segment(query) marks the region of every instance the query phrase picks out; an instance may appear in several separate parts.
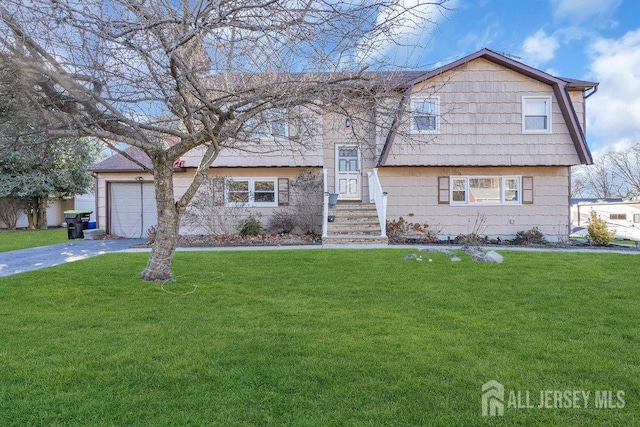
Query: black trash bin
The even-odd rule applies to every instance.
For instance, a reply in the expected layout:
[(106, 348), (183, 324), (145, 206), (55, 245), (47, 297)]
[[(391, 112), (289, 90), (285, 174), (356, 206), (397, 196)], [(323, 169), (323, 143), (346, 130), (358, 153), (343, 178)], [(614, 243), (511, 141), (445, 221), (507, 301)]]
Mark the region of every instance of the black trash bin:
[(92, 211), (78, 210), (68, 210), (64, 212), (65, 221), (67, 225), (67, 229), (68, 239), (75, 239), (84, 238), (83, 231), (89, 228), (90, 214), (91, 216)]

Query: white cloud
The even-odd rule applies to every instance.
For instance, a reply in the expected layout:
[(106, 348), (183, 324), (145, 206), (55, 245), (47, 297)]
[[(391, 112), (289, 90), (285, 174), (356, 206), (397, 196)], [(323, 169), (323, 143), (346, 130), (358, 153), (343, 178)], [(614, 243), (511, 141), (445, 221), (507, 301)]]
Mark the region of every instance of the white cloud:
[[(422, 0), (399, 0), (396, 4), (392, 3), (377, 16), (376, 25), (384, 25), (388, 22), (393, 21), (395, 25), (384, 34), (379, 34), (369, 39), (364, 40), (358, 45), (357, 57), (360, 62), (375, 62), (385, 57), (388, 62), (401, 66), (403, 62), (415, 60), (410, 57), (426, 47), (427, 42), (436, 26), (445, 17), (443, 13), (447, 12), (432, 2), (426, 2)], [(451, 0), (446, 4), (446, 8), (454, 8), (459, 0)]]
[(564, 18), (579, 22), (582, 22), (590, 18), (596, 17), (601, 20), (605, 17), (610, 16), (613, 11), (621, 4), (622, 0), (552, 0), (551, 4), (554, 11), (554, 16), (558, 18)]
[(626, 33), (621, 39), (598, 39), (589, 47), (593, 58), (590, 68), (593, 79), (600, 82), (598, 93), (588, 100), (587, 108), (589, 119), (589, 134), (603, 141), (603, 146), (612, 149), (640, 142), (640, 29)]
[(535, 34), (525, 39), (522, 47), (524, 62), (533, 66), (537, 67), (549, 61), (554, 58), (556, 50), (559, 48), (559, 41), (555, 36), (546, 34), (545, 30), (538, 30)]

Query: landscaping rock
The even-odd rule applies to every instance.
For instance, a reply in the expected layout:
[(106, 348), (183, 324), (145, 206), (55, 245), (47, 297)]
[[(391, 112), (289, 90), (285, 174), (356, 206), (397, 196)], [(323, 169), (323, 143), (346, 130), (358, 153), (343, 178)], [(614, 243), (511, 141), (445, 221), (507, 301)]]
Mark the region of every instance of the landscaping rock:
[(491, 250), (484, 255), (483, 260), (484, 262), (493, 263), (502, 263), (503, 261), (503, 256), (492, 250)]
[(464, 252), (468, 254), (474, 262), (503, 263), (503, 257), (499, 254), (492, 250), (487, 252), (480, 247), (473, 247), (465, 246), (460, 249)]
[(460, 262), (461, 260), (462, 259), (457, 256), (453, 256), (451, 259), (452, 262)]

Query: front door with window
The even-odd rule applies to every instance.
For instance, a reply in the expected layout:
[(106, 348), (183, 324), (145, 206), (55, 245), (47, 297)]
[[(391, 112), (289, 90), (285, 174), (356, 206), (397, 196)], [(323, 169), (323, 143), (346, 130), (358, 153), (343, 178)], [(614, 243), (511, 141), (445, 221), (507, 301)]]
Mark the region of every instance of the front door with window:
[(358, 145), (338, 145), (336, 148), (336, 191), (339, 195), (339, 199), (361, 199), (361, 182), (360, 159), (360, 151)]

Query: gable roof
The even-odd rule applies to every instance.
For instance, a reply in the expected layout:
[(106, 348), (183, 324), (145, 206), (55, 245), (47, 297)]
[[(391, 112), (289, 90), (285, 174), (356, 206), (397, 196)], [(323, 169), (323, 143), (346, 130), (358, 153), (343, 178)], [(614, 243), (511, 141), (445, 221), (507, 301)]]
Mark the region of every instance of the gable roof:
[[(94, 172), (141, 172), (146, 171), (140, 165), (134, 162), (123, 155), (118, 153), (92, 166), (90, 170)], [(128, 156), (139, 162), (149, 169), (152, 169), (152, 164), (150, 158), (138, 147), (131, 146), (124, 151)]]
[[(569, 91), (586, 91), (590, 89), (597, 89), (598, 83), (567, 78), (556, 77), (517, 61), (511, 58), (485, 48), (455, 61), (429, 71), (405, 71), (367, 72), (363, 75), (369, 83), (377, 87), (403, 92), (392, 127), (387, 137), (378, 161), (378, 166), (384, 166), (390, 153), (396, 134), (400, 119), (404, 113), (411, 95), (413, 87), (429, 79), (444, 73), (477, 59), (481, 58), (548, 85), (552, 87), (553, 91), (577, 153), (579, 160), (584, 164), (593, 164), (592, 157), (569, 95)], [(138, 172), (145, 171), (142, 167), (121, 154), (117, 154), (94, 165), (90, 170), (96, 172)], [(149, 158), (140, 148), (130, 147), (125, 150), (126, 154), (151, 169), (151, 162)]]
[(384, 146), (378, 162), (379, 167), (385, 165), (395, 138), (399, 120), (404, 113), (412, 89), (415, 85), (477, 59), (482, 58), (496, 64), (548, 85), (552, 88), (580, 161), (584, 164), (593, 164), (592, 156), (586, 143), (586, 139), (569, 96), (569, 90), (580, 90), (584, 91), (593, 88), (597, 88), (598, 83), (556, 77), (505, 56), (485, 48), (481, 50), (435, 69), (424, 73), (413, 79), (408, 81), (403, 85), (405, 90), (399, 107), (399, 111)]

